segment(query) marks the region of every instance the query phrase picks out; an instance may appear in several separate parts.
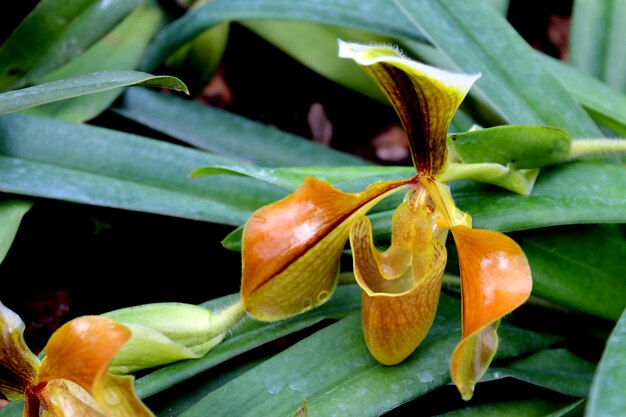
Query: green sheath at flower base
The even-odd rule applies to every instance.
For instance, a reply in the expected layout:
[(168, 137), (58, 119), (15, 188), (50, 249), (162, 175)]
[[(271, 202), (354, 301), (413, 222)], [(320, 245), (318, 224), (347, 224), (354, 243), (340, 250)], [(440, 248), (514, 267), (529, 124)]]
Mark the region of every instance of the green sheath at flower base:
[(126, 308), (109, 312), (102, 315), (127, 326), (132, 332), (132, 337), (113, 359), (110, 371), (116, 373), (128, 373), (181, 360), (201, 357), (222, 341), (228, 330), (245, 314), (239, 302), (219, 312), (213, 312), (198, 305), (171, 302), (173, 303), (154, 303)]

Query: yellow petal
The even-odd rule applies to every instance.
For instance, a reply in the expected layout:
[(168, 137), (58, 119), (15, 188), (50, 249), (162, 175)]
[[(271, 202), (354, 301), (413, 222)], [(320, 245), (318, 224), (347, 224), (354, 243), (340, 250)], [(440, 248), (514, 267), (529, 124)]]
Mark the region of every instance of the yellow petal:
[(108, 374), (105, 383), (103, 391), (103, 403), (99, 404), (106, 410), (107, 417), (153, 417), (154, 415), (137, 396), (134, 389), (134, 377), (130, 375), (116, 375)]
[(422, 191), (409, 191), (405, 200), (394, 213), (392, 243), (389, 249), (382, 253), (377, 252), (372, 239), (371, 223), (367, 217), (362, 217), (351, 227), (350, 238), (354, 263), (354, 271), (357, 282), (363, 290), (362, 301), (362, 322), (365, 340), (372, 355), (381, 363), (391, 365), (401, 362), (413, 352), (425, 337), (431, 327), (437, 308), (446, 260), (445, 240), (448, 232), (438, 228), (428, 204), (427, 195)]
[(339, 56), (353, 59), (370, 75), (389, 99), (396, 111), (408, 135), (414, 165), (420, 174), (433, 178), (444, 171), (447, 161), (447, 149), (446, 140), (448, 127), (456, 111), (473, 84), (480, 75), (474, 74), (453, 73), (423, 64), (403, 56), (397, 49), (384, 45), (368, 45), (346, 42), (339, 40)]
[(1, 303), (0, 304), (0, 391), (10, 400), (22, 398), (25, 391), (28, 387), (36, 383), (37, 379), (37, 371), (39, 364), (39, 360), (28, 348), (25, 343), (23, 335), (25, 328), (24, 324), (20, 317)]
[(245, 225), (242, 242), (242, 279), (241, 296), (244, 307), (250, 315), (260, 320), (279, 320), (305, 311), (326, 301), (336, 286), (340, 255), (348, 237), (350, 225), (379, 201), (411, 181), (407, 180), (380, 182), (369, 187), (363, 192), (350, 194), (341, 191), (322, 181), (309, 176), (298, 190), (284, 199), (260, 209), (251, 216)]
[(473, 229), (463, 226), (457, 226), (452, 229), (459, 257), (462, 292), (462, 340), (454, 351), (451, 362), (451, 376), (465, 400), (471, 398), (475, 385), (487, 369), (497, 349), (497, 339), (496, 330), (499, 319), (524, 303), (530, 295), (532, 288), (532, 280), (530, 268), (527, 259), (519, 245), (506, 235), (494, 231)]
[(85, 389), (99, 402), (102, 389), (108, 367), (113, 357), (130, 337), (131, 333), (128, 328), (110, 319), (98, 316), (83, 316), (70, 321), (61, 326), (52, 336), (44, 349), (46, 357), (41, 364), (39, 374), (39, 381), (44, 382), (59, 379), (72, 381)]
[(92, 397), (79, 385), (67, 380), (57, 380), (50, 380), (38, 393), (40, 403), (27, 403), (25, 411), (25, 416), (52, 417), (72, 417), (76, 416), (87, 417), (108, 417)]

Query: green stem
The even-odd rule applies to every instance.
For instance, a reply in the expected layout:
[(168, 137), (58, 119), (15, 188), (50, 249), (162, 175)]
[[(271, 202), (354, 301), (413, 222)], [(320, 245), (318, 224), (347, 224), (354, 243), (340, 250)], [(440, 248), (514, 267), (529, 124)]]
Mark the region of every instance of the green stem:
[(215, 331), (215, 334), (219, 334), (224, 333), (229, 330), (232, 326), (244, 317), (246, 313), (241, 302), (241, 300), (237, 300), (235, 303), (218, 312), (216, 312), (212, 318), (211, 328), (212, 332)]
[(569, 160), (600, 156), (614, 155), (619, 154), (626, 154), (626, 139), (577, 139), (572, 142), (567, 158)]

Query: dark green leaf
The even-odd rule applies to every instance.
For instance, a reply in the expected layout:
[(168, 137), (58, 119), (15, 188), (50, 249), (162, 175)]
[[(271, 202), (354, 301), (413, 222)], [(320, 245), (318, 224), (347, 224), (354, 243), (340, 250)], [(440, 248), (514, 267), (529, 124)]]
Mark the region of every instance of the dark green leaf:
[(5, 114), (22, 110), (44, 104), (69, 98), (135, 85), (168, 88), (188, 93), (186, 86), (178, 78), (169, 76), (158, 76), (136, 71), (103, 71), (80, 75), (67, 79), (49, 82), (35, 86), (12, 91), (0, 94), (0, 114)]
[(18, 88), (32, 83), (79, 55), (113, 28), (139, 4), (139, 0), (76, 0), (72, 1), (58, 0), (44, 0), (39, 2), (33, 10), (15, 30), (0, 50), (0, 91)]
[(520, 244), (528, 258), (533, 275), (533, 294), (560, 304), (577, 311), (616, 321), (626, 306), (626, 278), (623, 265), (626, 258), (626, 243), (621, 235), (616, 233), (611, 229), (600, 226), (588, 225), (543, 229), (512, 234), (513, 238)]
[(15, 114), (0, 117), (0, 168), (4, 174), (0, 178), (0, 191), (161, 214), (238, 226), (243, 223), (254, 210), (284, 196), (284, 190), (249, 178), (224, 175), (195, 179), (189, 177), (190, 172), (200, 167), (213, 164), (226, 164), (233, 162), (226, 158), (156, 140), (92, 126), (71, 124), (53, 119)]
[(491, 367), (484, 376), (483, 381), (511, 377), (559, 392), (566, 395), (577, 397), (586, 397), (588, 393), (596, 365), (583, 360), (564, 349), (554, 349), (541, 351), (530, 356), (510, 363), (505, 367)]
[(624, 381), (626, 381), (626, 355), (623, 354), (626, 350), (626, 309), (612, 331), (607, 343), (596, 372), (594, 376), (585, 415), (589, 417), (609, 417), (626, 415), (626, 396), (624, 396)]
[(0, 202), (0, 263), (3, 261), (11, 246), (17, 232), (23, 216), (29, 211), (32, 206), (32, 202), (24, 200), (5, 200)]
[(558, 411), (568, 404), (567, 400), (563, 399), (529, 399), (527, 400), (508, 401), (496, 403), (490, 403), (471, 406), (439, 415), (436, 417), (500, 417), (504, 416), (509, 417), (546, 417)]
[(478, 72), (483, 74), (469, 93), (481, 91), (483, 101), (490, 104), (508, 124), (545, 125), (563, 128), (575, 137), (600, 136), (600, 131), (580, 105), (573, 99), (544, 65), (532, 48), (507, 21), (505, 17), (483, 2), (469, 2), (462, 0), (446, 0), (434, 2), (427, 0), (394, 0), (417, 27), (462, 71), (470, 73)]
[(361, 158), (337, 151), (316, 143), (220, 109), (208, 107), (180, 98), (142, 89), (134, 89), (125, 93), (123, 102), (114, 110), (124, 116), (199, 148), (215, 152), (241, 160), (249, 161), (265, 166), (338, 165), (367, 165), (368, 163)]
[(626, 45), (623, 41), (626, 37), (626, 4), (622, 1), (586, 1), (576, 0), (573, 2), (570, 35), (568, 44), (569, 62), (575, 67), (586, 73), (606, 82), (617, 90), (626, 92)]
[(305, 21), (356, 29), (394, 38), (409, 38), (419, 40), (424, 39), (419, 30), (411, 25), (392, 3), (385, 0), (372, 0), (365, 2), (354, 0), (339, 3), (333, 0), (317, 0), (304, 2), (295, 2), (288, 0), (232, 0), (224, 1), (216, 0), (186, 14), (169, 25), (157, 36), (146, 55), (140, 68), (145, 71), (151, 71), (183, 45), (210, 27), (224, 21), (245, 21), (255, 19), (290, 20)]
[[(363, 341), (360, 319), (358, 312), (314, 334), (214, 391), (182, 415), (188, 417), (206, 415), (209, 409), (212, 415), (239, 416), (255, 415), (292, 416), (306, 398), (309, 416), (348, 415), (377, 416), (449, 382), (449, 357), (459, 338), (460, 312), (458, 302), (446, 296), (442, 296), (436, 321), (426, 341), (402, 364), (395, 366), (384, 366), (372, 359)], [(508, 354), (519, 354), (523, 351), (540, 349), (553, 342), (553, 338), (537, 339), (533, 347), (529, 342), (531, 332), (519, 330), (515, 335), (504, 330), (501, 334), (501, 345), (512, 346)]]
[[(41, 83), (70, 78), (78, 75), (95, 72), (104, 71), (134, 70), (138, 64), (143, 52), (154, 35), (164, 22), (163, 10), (149, 2), (145, 2), (137, 8), (120, 24), (89, 49), (67, 64), (37, 81)], [(103, 110), (107, 109), (124, 90), (120, 89), (113, 89), (105, 92), (92, 94), (36, 107), (29, 110), (29, 114), (47, 115), (64, 120), (79, 123), (89, 120), (99, 115)]]

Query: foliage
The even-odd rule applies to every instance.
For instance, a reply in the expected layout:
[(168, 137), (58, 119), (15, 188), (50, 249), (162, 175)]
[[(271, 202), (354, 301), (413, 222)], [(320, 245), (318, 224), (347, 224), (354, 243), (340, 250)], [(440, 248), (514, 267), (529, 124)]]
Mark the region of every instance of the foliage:
[[(220, 62), (228, 52), (232, 28), (244, 29), (325, 81), (334, 90), (351, 96), (356, 109), (371, 105), (382, 115), (393, 111), (377, 87), (352, 60), (338, 58), (337, 39), (395, 45), (413, 59), (450, 71), (481, 75), (454, 116), (448, 132), (448, 148), (458, 159), (459, 171), (450, 170), (448, 181), (455, 206), (473, 217), (473, 227), (503, 232), (524, 250), (533, 275), (532, 295), (525, 304), (502, 319), (498, 352), (471, 401), (462, 401), (449, 376), (449, 359), (461, 336), (459, 255), (449, 242), (443, 292), (432, 329), (414, 353), (398, 365), (383, 366), (370, 356), (361, 332), (361, 289), (355, 285), (348, 244), (342, 253), (340, 284), (327, 303), (284, 320), (264, 322), (245, 316), (225, 334), (220, 330), (218, 344), (204, 355), (135, 372), (135, 391), (157, 416), (235, 415), (392, 416), (410, 409), (433, 415), (613, 416), (626, 413), (626, 399), (616, 387), (624, 386), (626, 276), (624, 272), (626, 207), (626, 169), (622, 157), (626, 123), (624, 31), (626, 27), (625, 3), (573, 1), (568, 60), (534, 49), (506, 19), (507, 1), (335, 0), (212, 0), (188, 5), (181, 1), (40, 0), (28, 16), (12, 16), (13, 30), (0, 47), (0, 259), (5, 259), (33, 208), (52, 200), (66, 207), (106, 207), (116, 211), (198, 224), (220, 225), (220, 233), (201, 237), (235, 252), (241, 251), (242, 227), (255, 211), (288, 195), (311, 175), (347, 193), (365, 189), (369, 183), (410, 177), (412, 166), (376, 163), (341, 149), (341, 144), (323, 145), (299, 134), (196, 100), (207, 81), (219, 76)], [(225, 295), (210, 288), (219, 278), (238, 288), (242, 276), (222, 276), (219, 255), (189, 277), (160, 277), (168, 287), (181, 288), (207, 301), (201, 305), (212, 311), (224, 311), (239, 299), (239, 293)], [(374, 244), (382, 248), (391, 244), (392, 215), (402, 196), (393, 195), (369, 210)], [(254, 74), (274, 64), (268, 57), (238, 70), (259, 84)], [(24, 404), (15, 400), (0, 410), (1, 417), (20, 415)], [(180, 242), (164, 239), (162, 244), (173, 251)], [(61, 271), (46, 271), (44, 279), (53, 281)], [(473, 164), (481, 165), (481, 172), (462, 170)], [(3, 282), (30, 278), (5, 275)], [(183, 266), (189, 259), (183, 256), (175, 261)], [(286, 82), (273, 88), (294, 88)]]

